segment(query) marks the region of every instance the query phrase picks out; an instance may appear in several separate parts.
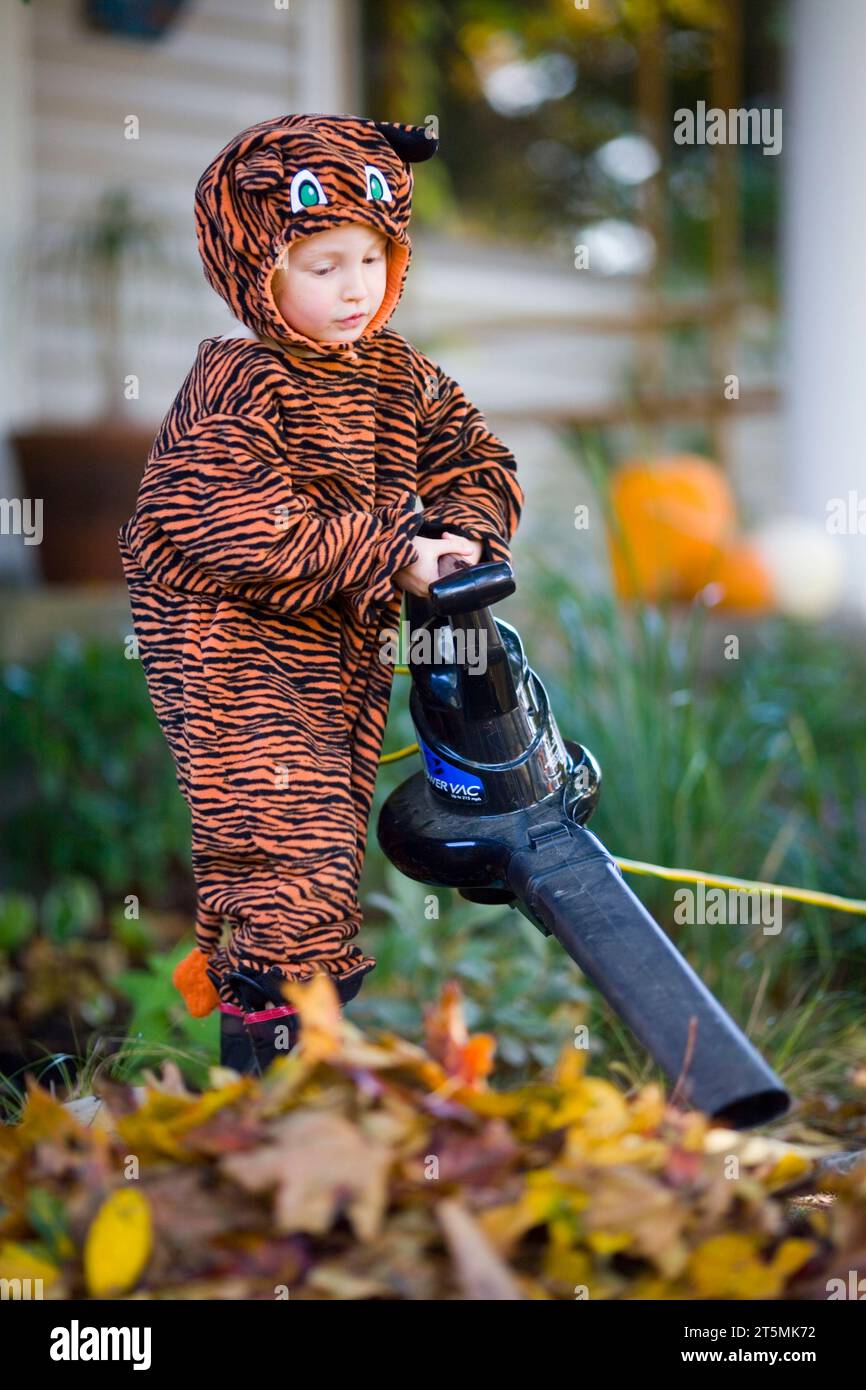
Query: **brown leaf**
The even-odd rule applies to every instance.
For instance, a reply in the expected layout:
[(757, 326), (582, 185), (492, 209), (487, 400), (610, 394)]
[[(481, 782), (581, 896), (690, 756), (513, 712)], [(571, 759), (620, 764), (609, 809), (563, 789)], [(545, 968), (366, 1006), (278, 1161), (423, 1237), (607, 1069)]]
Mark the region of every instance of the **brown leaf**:
[(583, 1176), (581, 1182), (593, 1196), (583, 1215), (583, 1220), (588, 1231), (595, 1233), (628, 1233), (630, 1249), (651, 1259), (667, 1278), (677, 1275), (684, 1265), (687, 1253), (681, 1237), (689, 1217), (689, 1208), (679, 1197), (651, 1175), (641, 1170), (623, 1166), (598, 1170), (588, 1183)]
[(495, 1120), (482, 1127), (478, 1133), (468, 1133), (444, 1126), (438, 1128), (425, 1142), (423, 1153), (414, 1154), (404, 1163), (404, 1172), (417, 1180), (424, 1179), (427, 1160), (433, 1156), (437, 1161), (437, 1182), (449, 1184), (457, 1183), (480, 1188), (493, 1184), (500, 1186), (506, 1180), (509, 1170), (520, 1154), (520, 1149), (505, 1123)]
[(370, 1241), (381, 1228), (387, 1198), (387, 1178), (392, 1159), (389, 1150), (366, 1137), (359, 1128), (337, 1114), (298, 1110), (283, 1118), (275, 1128), (274, 1141), (252, 1153), (225, 1157), (221, 1161), (222, 1170), (251, 1192), (276, 1187), (275, 1213), (278, 1227), (283, 1232), (300, 1231), (319, 1233), (328, 1231), (343, 1208), (359, 1240)]
[(490, 1301), (523, 1300), (524, 1296), (513, 1272), (501, 1258), (474, 1218), (461, 1202), (447, 1197), (436, 1204), (436, 1212), (451, 1253), (457, 1277), (465, 1299)]

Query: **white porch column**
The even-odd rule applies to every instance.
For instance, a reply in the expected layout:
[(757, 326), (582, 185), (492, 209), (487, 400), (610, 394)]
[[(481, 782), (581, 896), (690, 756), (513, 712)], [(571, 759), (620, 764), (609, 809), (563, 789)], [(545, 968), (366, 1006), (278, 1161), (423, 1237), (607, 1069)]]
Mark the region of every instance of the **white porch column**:
[(303, 49), (298, 71), (298, 95), (293, 110), (333, 114), (366, 115), (359, 107), (361, 85), (360, 20), (358, 0), (304, 0), (296, 12), (299, 17), (299, 36)]
[[(855, 492), (866, 508), (866, 168), (862, 138), (866, 125), (866, 83), (863, 79), (863, 56), (866, 51), (866, 6), (862, 0), (834, 0), (831, 5), (814, 4), (814, 0), (793, 0), (790, 17), (791, 49), (783, 118), (785, 187), (784, 256), (787, 362), (782, 370), (786, 401), (785, 437), (787, 493), (779, 505), (825, 527), (828, 501)], [(862, 532), (837, 537), (846, 567), (845, 608), (866, 614), (866, 515)]]

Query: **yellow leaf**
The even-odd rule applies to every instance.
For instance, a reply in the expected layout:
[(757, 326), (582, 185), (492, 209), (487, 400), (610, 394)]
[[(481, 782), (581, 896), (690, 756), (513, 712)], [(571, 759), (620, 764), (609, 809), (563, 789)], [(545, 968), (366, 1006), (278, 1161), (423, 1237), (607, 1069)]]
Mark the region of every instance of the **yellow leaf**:
[(613, 1137), (596, 1137), (578, 1125), (570, 1125), (566, 1132), (565, 1142), (558, 1162), (566, 1166), (589, 1161), (598, 1165), (634, 1164), (652, 1168), (661, 1167), (668, 1152), (668, 1147), (662, 1140), (643, 1138), (640, 1134), (630, 1133), (619, 1134)]
[(811, 1258), (817, 1247), (814, 1242), (806, 1239), (792, 1237), (784, 1241), (775, 1254), (772, 1261), (772, 1266), (776, 1273), (784, 1278), (793, 1273), (800, 1268)]
[(628, 1105), (623, 1094), (608, 1082), (596, 1078), (586, 1077), (584, 1087), (588, 1102), (585, 1124), (592, 1133), (599, 1136), (621, 1134), (628, 1124)]
[(596, 1252), (602, 1255), (612, 1254), (628, 1248), (632, 1241), (632, 1237), (629, 1232), (601, 1231), (588, 1233), (586, 1240), (587, 1245)]
[(710, 1130), (709, 1119), (702, 1111), (692, 1111), (685, 1116), (679, 1140), (679, 1147), (688, 1152), (700, 1152), (704, 1151)]
[(585, 1251), (555, 1247), (547, 1250), (543, 1260), (543, 1272), (546, 1278), (571, 1287), (582, 1285), (590, 1286), (592, 1270), (592, 1261)]
[(639, 1301), (643, 1300), (658, 1301), (668, 1299), (670, 1286), (668, 1282), (653, 1274), (644, 1276), (638, 1276), (630, 1285), (627, 1296), (628, 1301)]
[(143, 1194), (133, 1188), (116, 1189), (103, 1203), (89, 1230), (84, 1249), (84, 1271), (88, 1291), (95, 1297), (112, 1297), (129, 1291), (136, 1283), (150, 1255), (152, 1247), (152, 1222), (149, 1204)]
[(787, 1274), (805, 1262), (811, 1252), (811, 1244), (807, 1241), (786, 1241), (770, 1265), (759, 1256), (756, 1239), (739, 1233), (711, 1237), (694, 1251), (689, 1262), (689, 1271), (697, 1291), (705, 1297), (752, 1299), (777, 1297), (781, 1294)]
[(52, 1140), (84, 1133), (92, 1140), (92, 1131), (86, 1129), (68, 1112), (63, 1104), (55, 1099), (31, 1077), (27, 1077), (28, 1092), (27, 1101), (22, 1114), (21, 1123), (16, 1128), (18, 1147), (26, 1150), (45, 1140)]
[(629, 1127), (629, 1114), (628, 1103), (623, 1095), (609, 1083), (596, 1077), (584, 1077), (560, 1096), (551, 1113), (548, 1128), (558, 1128), (568, 1125), (578, 1125), (585, 1129), (588, 1135), (606, 1135), (621, 1134)]
[(779, 1186), (783, 1186), (805, 1174), (811, 1170), (812, 1164), (805, 1156), (792, 1151), (780, 1157), (765, 1180), (766, 1186), (771, 1189)]
[(339, 997), (336, 987), (328, 975), (319, 972), (308, 981), (295, 983), (283, 982), (282, 992), (286, 998), (298, 1011), (300, 1030), (299, 1052), (307, 1062), (325, 1061), (340, 1054), (344, 1039), (344, 1029)]
[[(481, 1091), (476, 1093), (467, 1091), (460, 1099), (476, 1113), (490, 1117), (520, 1117), (527, 1102), (525, 1090), (516, 1090), (512, 1092)], [(440, 1069), (437, 1084), (441, 1084), (446, 1075)]]
[(557, 1086), (568, 1088), (579, 1084), (583, 1078), (589, 1054), (586, 1048), (575, 1048), (573, 1043), (565, 1043), (559, 1055), (554, 1070), (554, 1080)]
[(250, 1078), (243, 1078), (216, 1090), (207, 1091), (198, 1096), (177, 1096), (153, 1090), (147, 1092), (145, 1101), (137, 1109), (117, 1121), (117, 1132), (134, 1153), (145, 1154), (157, 1152), (184, 1162), (196, 1161), (198, 1155), (183, 1143), (184, 1135), (203, 1124), (221, 1109), (250, 1090)]
[(0, 1278), (11, 1280), (20, 1279), (41, 1280), (47, 1288), (56, 1281), (60, 1274), (55, 1266), (32, 1252), (25, 1247), (14, 1242), (6, 1241), (0, 1247)]
[(634, 1129), (642, 1132), (655, 1129), (662, 1123), (666, 1106), (666, 1100), (661, 1086), (657, 1083), (647, 1083), (630, 1104), (630, 1125)]
[(696, 1248), (689, 1261), (689, 1272), (697, 1290), (703, 1295), (721, 1297), (736, 1293), (744, 1271), (754, 1259), (756, 1244), (752, 1238), (737, 1234), (713, 1236)]
[(522, 1202), (515, 1202), (483, 1210), (477, 1214), (477, 1221), (492, 1244), (503, 1254), (507, 1254), (524, 1233), (538, 1223), (538, 1218), (535, 1212)]

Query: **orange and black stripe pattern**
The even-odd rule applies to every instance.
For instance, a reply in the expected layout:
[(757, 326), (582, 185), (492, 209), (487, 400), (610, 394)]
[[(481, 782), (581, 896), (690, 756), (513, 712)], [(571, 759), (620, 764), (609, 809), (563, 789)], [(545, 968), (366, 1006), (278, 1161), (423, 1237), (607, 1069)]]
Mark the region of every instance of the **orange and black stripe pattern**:
[[(376, 966), (355, 942), (362, 920), (357, 893), (394, 669), (380, 660), (381, 630), (399, 623), (402, 595), (392, 576), (416, 557), (413, 538), (422, 520), (433, 520), (484, 542), (486, 558), (507, 559), (524, 500), (512, 454), (491, 432), (456, 382), (386, 324), (402, 292), (411, 249), (407, 233), (414, 163), (429, 152), (425, 130), (350, 117), (288, 116), (247, 130), (220, 153), (199, 182), (196, 203), (198, 238), (206, 275), (255, 338), (206, 338), (158, 433), (145, 467), (135, 509), (118, 538), (148, 691), (176, 763), (178, 782), (190, 809), (198, 949), (221, 981), (219, 998), (237, 1004), (225, 971), (266, 972), (301, 981), (323, 970), (341, 983)], [(289, 241), (346, 221), (367, 221), (391, 237), (387, 290), (379, 312), (355, 342), (319, 342), (289, 329), (274, 307), (269, 280)]]

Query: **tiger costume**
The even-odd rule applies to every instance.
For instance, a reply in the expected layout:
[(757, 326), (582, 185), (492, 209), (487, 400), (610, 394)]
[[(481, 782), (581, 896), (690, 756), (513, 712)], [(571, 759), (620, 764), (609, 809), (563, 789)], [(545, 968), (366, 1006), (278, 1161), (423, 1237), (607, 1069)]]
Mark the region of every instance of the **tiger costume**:
[[(427, 521), (483, 543), (483, 559), (510, 560), (509, 544), (525, 502), (513, 457), (451, 377), (387, 325), (403, 291), (412, 249), (408, 234), (414, 164), (433, 155), (438, 143), (426, 128), (344, 116), (292, 114), (256, 124), (229, 142), (203, 173), (194, 196), (197, 238), (206, 278), (255, 338), (207, 337), (160, 428), (145, 466), (132, 516), (119, 528), (118, 541), (149, 696), (170, 747), (191, 817), (196, 947), (173, 977), (194, 1016), (240, 1007), (228, 971), (300, 982), (324, 970), (347, 999), (377, 962), (354, 942), (362, 924), (358, 887), (394, 669), (380, 659), (380, 629), (399, 624), (402, 594), (392, 575), (419, 557), (412, 538)], [(291, 329), (276, 308), (270, 280), (292, 242), (347, 222), (367, 223), (390, 238), (386, 290), (379, 309), (355, 341), (319, 341)]]

